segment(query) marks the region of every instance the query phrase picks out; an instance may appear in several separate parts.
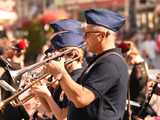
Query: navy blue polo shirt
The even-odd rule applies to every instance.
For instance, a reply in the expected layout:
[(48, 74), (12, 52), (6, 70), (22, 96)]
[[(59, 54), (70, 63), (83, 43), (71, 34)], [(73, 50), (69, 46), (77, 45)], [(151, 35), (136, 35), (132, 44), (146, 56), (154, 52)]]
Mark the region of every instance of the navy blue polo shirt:
[[(68, 106), (68, 102), (69, 102), (65, 94), (63, 101), (60, 100), (60, 95), (62, 91), (61, 87), (59, 85), (56, 89), (55, 87), (53, 98), (57, 104), (58, 104), (60, 108), (64, 108)], [(76, 70), (75, 70), (70, 73), (70, 74), (73, 80), (74, 79), (76, 82), (77, 80), (80, 76), (82, 72), (83, 69), (81, 68)]]
[(110, 49), (99, 55), (92, 62), (96, 61), (96, 59), (100, 59), (99, 61), (97, 60), (97, 61), (87, 74), (82, 78), (78, 80), (78, 82), (95, 93), (96, 97), (95, 101), (94, 101), (89, 105), (83, 108), (76, 108), (72, 103), (69, 108), (68, 120), (120, 120), (124, 114), (126, 101), (127, 96), (128, 74), (128, 69), (127, 65), (123, 59), (119, 56), (113, 54), (108, 56), (104, 55), (110, 52), (115, 52), (121, 55), (121, 53), (120, 49), (116, 48), (114, 49)]
[[(60, 108), (64, 108), (68, 107), (69, 103), (70, 104), (69, 100), (68, 100), (66, 95), (64, 95), (64, 98), (61, 102), (60, 98), (60, 95), (62, 91), (61, 87), (59, 86), (54, 90), (53, 94), (53, 98), (57, 104)], [(83, 68), (78, 68), (80, 69), (77, 69), (71, 72), (70, 75), (74, 81), (77, 81), (81, 74), (83, 70)], [(56, 120), (57, 119), (53, 116), (52, 120)]]

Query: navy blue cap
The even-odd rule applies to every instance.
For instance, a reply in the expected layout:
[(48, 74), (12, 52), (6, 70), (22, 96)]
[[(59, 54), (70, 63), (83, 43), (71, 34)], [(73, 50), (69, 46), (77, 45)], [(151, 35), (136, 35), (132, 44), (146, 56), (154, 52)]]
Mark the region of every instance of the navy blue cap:
[(71, 19), (63, 19), (65, 20), (60, 20), (50, 24), (51, 28), (56, 32), (63, 31), (61, 30), (71, 31), (79, 34), (83, 34), (83, 31), (81, 27), (81, 22), (77, 20)]
[(118, 14), (112, 11), (105, 9), (88, 9), (90, 10), (86, 10), (85, 13), (86, 20), (88, 24), (99, 25), (97, 26), (102, 26), (111, 30), (115, 32), (118, 31), (125, 22), (125, 17), (121, 16)]
[(46, 54), (62, 48), (67, 47), (76, 47), (83, 48), (84, 46), (84, 40), (82, 35), (77, 34), (73, 32), (67, 31), (68, 32), (64, 32), (56, 35), (51, 39), (51, 47), (46, 50), (45, 53)]
[(67, 32), (66, 32), (56, 35), (52, 40), (51, 38), (51, 43), (54, 48), (56, 49), (60, 49), (66, 47), (72, 46), (77, 47), (83, 47), (84, 41), (83, 36), (80, 35), (69, 31)]

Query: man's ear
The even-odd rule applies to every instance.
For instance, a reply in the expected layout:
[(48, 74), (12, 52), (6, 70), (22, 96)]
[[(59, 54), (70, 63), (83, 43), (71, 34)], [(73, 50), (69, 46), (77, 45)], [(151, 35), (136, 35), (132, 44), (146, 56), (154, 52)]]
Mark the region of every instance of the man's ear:
[(103, 39), (109, 36), (110, 34), (111, 33), (107, 31), (107, 32), (102, 33), (101, 36), (102, 38), (100, 39)]
[(111, 33), (107, 31), (105, 34), (105, 37), (108, 37), (110, 34)]
[(100, 42), (104, 40), (104, 39), (110, 35), (110, 33), (108, 32), (104, 33), (106, 32), (102, 33), (98, 36), (98, 41)]

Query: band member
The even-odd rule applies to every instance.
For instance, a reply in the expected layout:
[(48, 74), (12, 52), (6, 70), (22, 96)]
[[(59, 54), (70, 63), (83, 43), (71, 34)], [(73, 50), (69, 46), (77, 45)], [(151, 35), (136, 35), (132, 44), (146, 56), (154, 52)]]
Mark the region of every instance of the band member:
[[(59, 35), (58, 35), (51, 39), (51, 47), (44, 53), (49, 54), (56, 51), (57, 52), (74, 47), (75, 51), (68, 56), (67, 54), (67, 58), (65, 55), (65, 59), (70, 60), (72, 60), (72, 57), (79, 57), (79, 58), (69, 64), (66, 65), (66, 67), (71, 76), (76, 80), (80, 75), (82, 70), (82, 65), (83, 61), (84, 51), (81, 47), (83, 47), (84, 42), (83, 39), (83, 34), (81, 26), (81, 22), (71, 19), (64, 19), (66, 20), (62, 20), (51, 23), (51, 26), (55, 33), (56, 32), (62, 31), (66, 30), (70, 32), (63, 33)], [(49, 87), (50, 91), (52, 94), (54, 100), (58, 106), (59, 107), (66, 113), (67, 113), (68, 100), (67, 99), (58, 83), (56, 81), (56, 83), (51, 86), (53, 87)], [(55, 117), (52, 119), (56, 119)]]
[[(1, 68), (0, 73), (1, 71), (0, 78), (2, 83), (3, 80), (3, 83), (6, 82), (6, 84), (10, 85), (10, 87), (16, 89), (18, 85), (18, 84), (15, 83), (11, 77), (8, 71), (6, 70), (11, 69), (15, 69), (20, 68), (18, 64), (17, 66), (17, 63), (11, 63), (13, 62), (12, 59), (14, 55), (14, 50), (12, 49), (12, 45), (9, 41), (8, 43), (5, 47), (4, 45), (4, 53), (1, 55), (4, 56), (0, 58), (0, 70)], [(16, 106), (13, 105), (9, 103), (5, 106), (4, 107), (4, 108), (0, 110), (0, 119), (3, 120), (9, 120), (13, 119), (18, 120), (22, 119), (27, 120), (29, 119), (29, 117), (23, 106), (23, 105), (20, 104), (16, 102)], [(1, 102), (5, 99), (9, 97), (14, 93), (12, 89), (8, 90), (2, 88), (6, 88), (1, 84), (3, 86), (0, 86), (1, 92), (0, 91), (1, 97)], [(6, 60), (11, 60), (9, 61)]]
[[(121, 56), (121, 52), (115, 46), (115, 34), (121, 27), (125, 23), (125, 18), (121, 16), (114, 12), (108, 10), (102, 9), (91, 9), (85, 11), (85, 16), (88, 24), (85, 30), (85, 40), (87, 44), (87, 50), (96, 54), (97, 56), (84, 71), (81, 76), (78, 80), (78, 83), (74, 81), (68, 73), (64, 66), (66, 65), (61, 61), (52, 61), (46, 65), (45, 71), (51, 74), (55, 77), (59, 77), (59, 83), (67, 97), (71, 102), (69, 106), (69, 113), (67, 119), (70, 120), (83, 120), (81, 119), (90, 120), (107, 120), (105, 119), (114, 120), (118, 120), (122, 119), (124, 113), (127, 94), (128, 74), (128, 70), (127, 66), (125, 62)], [(49, 100), (51, 99), (50, 94), (44, 94), (45, 98)]]
[(24, 67), (24, 63), (25, 55), (27, 49), (29, 45), (29, 42), (25, 39), (18, 39), (20, 40), (16, 41), (16, 44), (15, 42), (13, 47), (12, 47), (14, 51), (15, 54), (14, 55), (12, 59), (13, 62), (20, 64), (21, 67)]
[[(130, 103), (133, 102), (137, 104), (130, 104), (128, 108), (130, 108), (130, 110), (125, 112), (127, 113), (125, 114), (124, 119), (124, 120), (128, 120), (128, 115), (131, 114), (132, 119), (137, 119), (135, 120), (143, 119), (146, 117), (144, 116), (150, 115), (152, 116), (156, 114), (154, 110), (147, 102), (148, 101), (147, 97), (148, 97), (147, 89), (149, 88), (149, 89), (153, 87), (148, 87), (153, 81), (151, 82), (149, 78), (149, 72), (148, 67), (134, 43), (131, 41), (123, 41), (123, 44), (120, 44), (119, 47), (121, 47), (123, 50), (125, 54), (125, 57), (131, 69), (130, 72), (130, 78), (129, 91), (130, 91), (128, 95), (129, 95)], [(129, 112), (130, 111), (131, 111), (131, 113)], [(128, 48), (129, 46), (129, 50)]]
[[(71, 63), (67, 64), (66, 67), (66, 68), (68, 72), (72, 77), (75, 81), (77, 80), (80, 75), (82, 71), (83, 56), (84, 52), (82, 48), (78, 47), (82, 45), (84, 41), (83, 42), (83, 37), (80, 35), (76, 34), (72, 32), (66, 32), (55, 36), (51, 41), (52, 44), (54, 48), (54, 50), (57, 50), (57, 52), (62, 52), (68, 49), (74, 49), (74, 51), (73, 51), (67, 55), (63, 57), (61, 57), (61, 60), (69, 61), (77, 57), (77, 59)], [(59, 82), (58, 84), (56, 83), (57, 85), (54, 84), (54, 88), (55, 88), (52, 94), (53, 94), (53, 99), (50, 100), (53, 102), (53, 105), (51, 104), (51, 108), (53, 108), (52, 110), (55, 117), (57, 117), (53, 119), (65, 119), (67, 115), (68, 111), (68, 107), (67, 109), (69, 103), (67, 98), (64, 94), (64, 93), (59, 85)], [(47, 89), (45, 86), (37, 86), (32, 89), (32, 93), (34, 90), (34, 94), (35, 93), (42, 97), (43, 95), (44, 97), (44, 93), (47, 94), (51, 94)], [(54, 109), (52, 106), (56, 106)], [(48, 103), (50, 106), (50, 101)], [(47, 99), (46, 101), (48, 101)], [(44, 91), (41, 91), (42, 90)]]

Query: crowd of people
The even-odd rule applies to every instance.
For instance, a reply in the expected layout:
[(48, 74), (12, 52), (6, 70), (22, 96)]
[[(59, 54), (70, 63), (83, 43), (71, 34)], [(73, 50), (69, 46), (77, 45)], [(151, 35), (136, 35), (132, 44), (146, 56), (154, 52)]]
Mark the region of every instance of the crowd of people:
[[(1, 90), (0, 113), (0, 120), (8, 120), (12, 119), (19, 120), (23, 119), (38, 120), (108, 120), (144, 120), (158, 120), (160, 115), (159, 107), (156, 106), (159, 105), (159, 95), (158, 82), (160, 76), (157, 76), (157, 80), (153, 81), (148, 77), (149, 71), (147, 64), (155, 66), (154, 60), (156, 56), (156, 45), (151, 38), (149, 32), (146, 37), (139, 51), (133, 41), (128, 41), (118, 40), (117, 34), (121, 28), (125, 23), (126, 18), (110, 10), (104, 9), (89, 9), (84, 12), (86, 21), (85, 24), (75, 19), (69, 19), (61, 20), (51, 23), (50, 26), (53, 30), (53, 35), (51, 38), (43, 48), (43, 52), (38, 56), (35, 64), (43, 62), (35, 68), (33, 66), (25, 66), (24, 61), (25, 53), (29, 44), (26, 39), (21, 39), (15, 42), (6, 40), (0, 41), (0, 53), (1, 58), (0, 63), (1, 67), (0, 69), (1, 81), (5, 81), (5, 84), (0, 84)], [(9, 102), (4, 107), (2, 102), (19, 91), (23, 90), (26, 89), (26, 91), (19, 95), (17, 101), (17, 96), (15, 102), (21, 103), (19, 107), (13, 105)], [(10, 69), (21, 69), (19, 68), (27, 70), (15, 79), (10, 75)], [(7, 83), (9, 87), (4, 87)], [(15, 86), (15, 81), (18, 81)]]

